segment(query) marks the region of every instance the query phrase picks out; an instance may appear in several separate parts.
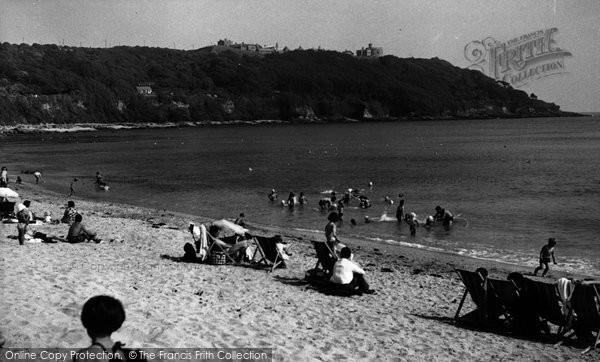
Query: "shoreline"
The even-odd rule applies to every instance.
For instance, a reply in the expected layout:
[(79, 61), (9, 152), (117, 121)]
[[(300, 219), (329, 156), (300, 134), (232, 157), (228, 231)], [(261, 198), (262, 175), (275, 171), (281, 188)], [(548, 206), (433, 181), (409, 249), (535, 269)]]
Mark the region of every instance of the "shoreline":
[[(183, 256), (183, 244), (193, 241), (187, 229), (190, 221), (207, 222), (213, 219), (173, 212), (114, 203), (92, 201), (75, 197), (76, 208), (83, 216), (85, 225), (98, 232), (104, 243), (17, 244), (15, 224), (3, 224), (0, 230), (0, 260), (6, 268), (0, 279), (3, 292), (0, 307), (8, 312), (0, 318), (0, 331), (7, 341), (4, 347), (28, 348), (41, 347), (81, 348), (91, 344), (79, 318), (83, 303), (93, 295), (104, 294), (112, 295), (123, 302), (127, 315), (125, 323), (112, 337), (127, 344), (127, 348), (259, 348), (273, 348), (273, 361), (336, 360), (343, 357), (359, 360), (484, 360), (497, 359), (527, 361), (596, 360), (598, 351), (579, 356), (583, 346), (575, 340), (554, 348), (554, 341), (521, 339), (507, 334), (479, 330), (453, 322), (453, 318), (464, 290), (453, 268), (457, 267), (469, 270), (485, 265), (491, 275), (503, 279), (515, 267), (499, 263), (485, 263), (471, 258), (400, 246), (370, 243), (360, 239), (344, 239), (354, 252), (356, 261), (365, 269), (367, 280), (377, 294), (351, 297), (326, 295), (312, 288), (304, 279), (304, 272), (316, 264), (315, 252), (309, 240), (323, 238), (321, 233), (299, 232), (249, 223), (250, 232), (268, 236), (280, 234), (289, 242), (292, 255), (285, 269), (277, 269), (272, 273), (247, 265), (216, 265), (176, 262), (171, 258)], [(32, 201), (31, 209), (37, 213), (50, 210), (54, 218), (62, 217), (62, 209), (68, 198), (31, 185), (24, 185), (18, 189), (21, 196)], [(67, 225), (31, 225), (30, 229), (54, 235), (65, 235)], [(475, 307), (468, 297), (463, 307), (462, 316)], [(551, 268), (549, 282), (560, 276)]]
[[(446, 273), (454, 273), (454, 268), (463, 268), (469, 270), (474, 270), (479, 267), (485, 267), (492, 276), (504, 279), (510, 272), (519, 272), (527, 276), (532, 266), (464, 255), (442, 250), (432, 250), (424, 247), (387, 243), (383, 241), (372, 241), (342, 234), (339, 235), (345, 243), (363, 250), (368, 249), (376, 249), (395, 256), (400, 255), (408, 255), (413, 262), (419, 266), (426, 266), (435, 271), (442, 270)], [(217, 219), (204, 215), (195, 215), (166, 209), (162, 210), (124, 203), (93, 200), (82, 197), (74, 197), (70, 198), (57, 192), (33, 185), (21, 185), (22, 189), (33, 193), (37, 198), (29, 198), (39, 204), (40, 200), (50, 204), (57, 204), (56, 199), (62, 198), (66, 201), (59, 205), (64, 206), (68, 200), (76, 200), (76, 205), (83, 204), (86, 209), (90, 209), (97, 213), (101, 212), (101, 209), (109, 210), (109, 217), (118, 217), (141, 221), (146, 221), (150, 218), (157, 223), (166, 223), (165, 227), (176, 228), (180, 231), (186, 233), (190, 222), (199, 223), (209, 223)], [(269, 235), (279, 234), (283, 236), (303, 243), (311, 249), (310, 240), (320, 240), (324, 238), (324, 232), (315, 232), (308, 230), (295, 230), (273, 225), (266, 225), (246, 220), (250, 229)], [(582, 280), (587, 279), (593, 279), (599, 277), (593, 275), (567, 271), (559, 271), (551, 267), (549, 274), (554, 279), (564, 277)], [(181, 252), (183, 256), (183, 245)]]
[[(504, 278), (511, 272), (519, 272), (525, 275), (531, 272), (532, 267), (527, 265), (465, 255), (442, 250), (432, 250), (425, 247), (414, 246), (362, 239), (354, 236), (348, 236), (341, 233), (340, 237), (350, 246), (355, 245), (362, 249), (373, 249), (384, 250), (388, 253), (402, 255), (407, 254), (419, 265), (424, 264), (425, 259), (432, 269), (453, 273), (453, 268), (464, 268), (470, 270), (474, 270), (479, 267), (485, 267), (492, 276)], [(93, 200), (82, 197), (75, 197), (71, 198), (54, 191), (32, 185), (30, 190), (27, 185), (23, 185), (26, 190), (35, 192), (34, 194), (42, 199), (47, 198), (55, 199), (64, 198), (64, 204), (70, 199), (76, 200), (76, 204), (83, 203), (86, 207), (100, 212), (101, 207), (110, 210), (112, 216), (122, 217), (142, 221), (146, 221), (149, 215), (155, 215), (160, 214), (161, 221), (186, 233), (190, 222), (199, 223), (209, 223), (217, 219), (204, 215), (195, 215), (166, 209), (162, 211), (158, 209), (123, 203)], [(324, 232), (315, 232), (307, 230), (286, 229), (280, 226), (262, 224), (246, 220), (251, 229), (270, 235), (278, 234), (306, 244), (311, 248), (310, 240), (320, 240), (324, 238)], [(578, 279), (589, 279), (598, 278), (598, 276), (569, 271), (561, 271), (551, 268), (550, 272), (556, 279), (563, 277)]]
[(300, 118), (288, 121), (259, 119), (255, 120), (200, 121), (156, 123), (152, 122), (134, 123), (130, 122), (122, 123), (80, 123), (62, 124), (52, 123), (30, 124), (0, 125), (0, 137), (4, 136), (24, 134), (41, 134), (87, 132), (107, 130), (111, 131), (145, 129), (179, 128), (186, 127), (196, 127), (235, 126), (284, 124), (318, 124), (341, 123), (362, 123), (395, 122), (434, 121), (451, 121), (501, 119), (539, 118), (576, 117), (591, 117), (593, 116), (572, 112), (563, 112), (559, 115), (513, 115), (505, 114), (501, 117), (495, 116), (458, 117), (452, 116), (445, 117), (417, 116), (396, 117), (392, 118), (362, 119), (342, 118), (338, 119)]

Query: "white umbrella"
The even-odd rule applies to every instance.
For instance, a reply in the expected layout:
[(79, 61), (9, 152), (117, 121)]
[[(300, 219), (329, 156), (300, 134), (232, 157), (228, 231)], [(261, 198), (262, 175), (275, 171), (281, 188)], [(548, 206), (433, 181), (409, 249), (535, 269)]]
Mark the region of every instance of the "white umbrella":
[(20, 196), (16, 192), (9, 188), (0, 188), (0, 197), (7, 198), (17, 198)]
[(212, 224), (218, 226), (219, 228), (227, 230), (239, 235), (243, 235), (249, 231), (250, 230), (246, 229), (239, 225), (233, 223), (233, 222), (223, 219), (221, 220), (217, 220), (212, 222)]

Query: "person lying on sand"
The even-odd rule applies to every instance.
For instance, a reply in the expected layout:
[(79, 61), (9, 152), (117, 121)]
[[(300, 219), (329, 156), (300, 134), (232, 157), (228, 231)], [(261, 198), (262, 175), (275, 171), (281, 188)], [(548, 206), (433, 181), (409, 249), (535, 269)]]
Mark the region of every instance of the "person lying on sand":
[(89, 358), (92, 356), (113, 355), (111, 360), (130, 361), (146, 361), (141, 352), (123, 348), (124, 343), (112, 341), (111, 335), (119, 329), (125, 320), (126, 317), (124, 309), (120, 301), (112, 297), (104, 295), (99, 295), (91, 298), (84, 304), (81, 315), (81, 321), (93, 343), (88, 347), (77, 351), (73, 359), (74, 362), (90, 361), (91, 360), (97, 361), (110, 360), (99, 358)]
[(357, 289), (361, 292), (368, 294), (372, 294), (376, 291), (369, 289), (369, 285), (364, 277), (365, 271), (350, 259), (352, 259), (352, 254), (350, 248), (344, 246), (340, 253), (340, 259), (334, 264), (333, 271), (330, 281), (335, 284), (349, 285), (353, 289)]
[(102, 240), (97, 238), (96, 234), (86, 229), (86, 228), (82, 223), (82, 215), (78, 214), (75, 217), (75, 222), (70, 226), (69, 231), (67, 237), (67, 241), (70, 243), (79, 243), (87, 241), (93, 241), (101, 244)]

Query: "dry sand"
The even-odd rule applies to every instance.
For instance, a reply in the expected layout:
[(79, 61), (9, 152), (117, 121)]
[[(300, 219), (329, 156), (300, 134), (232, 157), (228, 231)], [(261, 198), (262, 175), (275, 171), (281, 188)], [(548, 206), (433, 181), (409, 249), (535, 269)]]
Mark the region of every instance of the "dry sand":
[[(112, 337), (136, 348), (217, 347), (273, 347), (275, 361), (344, 360), (476, 361), (494, 360), (527, 361), (597, 361), (600, 357), (599, 350), (580, 357), (582, 346), (572, 342), (556, 348), (550, 341), (533, 341), (456, 325), (452, 320), (464, 288), (453, 271), (453, 267), (462, 267), (472, 270), (479, 266), (487, 267), (494, 276), (505, 277), (510, 270), (528, 272), (526, 268), (407, 248), (369, 243), (361, 240), (346, 240), (355, 253), (355, 260), (365, 268), (368, 280), (377, 294), (349, 297), (328, 296), (312, 288), (303, 280), (305, 271), (314, 267), (316, 258), (309, 240), (324, 237), (275, 229), (253, 228), (255, 233), (265, 235), (281, 234), (292, 244), (293, 255), (286, 269), (278, 269), (272, 273), (246, 266), (192, 264), (163, 259), (161, 255), (182, 256), (184, 243), (192, 241), (187, 229), (189, 221), (205, 222), (210, 220), (164, 211), (75, 199), (78, 209), (84, 216), (84, 223), (97, 231), (106, 242), (101, 244), (17, 244), (15, 224), (0, 224), (1, 302), (0, 330), (6, 339), (5, 347), (85, 347), (90, 343), (79, 317), (83, 303), (92, 296), (100, 294), (112, 295), (123, 302), (127, 315), (125, 323)], [(20, 194), (33, 201), (31, 209), (39, 213), (49, 209), (55, 217), (61, 215), (67, 198), (41, 190), (35, 186), (21, 186)], [(62, 224), (29, 226), (33, 230), (56, 235), (65, 235), (68, 227)], [(468, 297), (464, 312), (474, 308)], [(166, 223), (157, 228), (152, 225)]]

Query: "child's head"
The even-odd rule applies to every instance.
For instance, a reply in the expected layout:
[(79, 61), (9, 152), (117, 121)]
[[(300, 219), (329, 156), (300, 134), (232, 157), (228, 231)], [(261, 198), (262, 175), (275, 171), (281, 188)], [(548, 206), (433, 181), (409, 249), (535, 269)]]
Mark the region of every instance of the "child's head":
[(488, 274), (488, 273), (487, 269), (486, 269), (482, 267), (476, 269), (476, 273), (480, 274), (483, 278), (487, 278)]
[(125, 319), (125, 311), (120, 301), (112, 297), (104, 295), (99, 295), (91, 298), (84, 304), (81, 315), (82, 324), (86, 328), (88, 335), (92, 338), (109, 336), (120, 328)]
[(75, 217), (75, 222), (82, 222), (82, 216), (81, 214), (77, 214)]
[(557, 242), (556, 242), (555, 238), (549, 238), (548, 241), (548, 245), (553, 246), (555, 246)]

